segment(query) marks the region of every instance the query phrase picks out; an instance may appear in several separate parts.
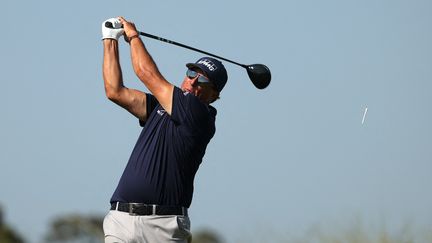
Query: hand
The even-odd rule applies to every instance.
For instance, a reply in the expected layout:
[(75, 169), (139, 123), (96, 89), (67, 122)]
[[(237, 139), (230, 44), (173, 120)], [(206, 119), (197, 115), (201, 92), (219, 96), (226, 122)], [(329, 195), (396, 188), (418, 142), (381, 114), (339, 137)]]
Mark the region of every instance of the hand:
[(130, 42), (129, 41), (131, 37), (139, 36), (139, 34), (134, 23), (130, 22), (129, 22), (122, 17), (119, 17), (120, 22), (123, 26), (125, 32), (124, 33), (126, 42)]
[[(122, 29), (122, 24), (119, 19), (120, 18), (111, 18), (109, 19), (108, 19), (102, 23), (102, 40), (107, 39), (113, 39), (118, 40), (121, 35), (123, 35), (124, 31), (123, 27)], [(109, 28), (104, 25), (108, 22), (109, 22), (112, 24), (113, 28)]]

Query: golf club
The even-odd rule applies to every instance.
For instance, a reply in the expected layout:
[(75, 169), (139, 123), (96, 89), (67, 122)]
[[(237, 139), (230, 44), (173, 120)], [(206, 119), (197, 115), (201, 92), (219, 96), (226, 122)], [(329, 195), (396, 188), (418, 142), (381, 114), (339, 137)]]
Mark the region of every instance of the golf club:
[[(245, 68), (250, 79), (256, 88), (263, 89), (267, 87), (270, 83), (271, 79), (271, 75), (270, 71), (268, 67), (262, 64), (255, 64), (247, 65), (236, 62), (216, 55), (196, 48), (188, 46), (183, 44), (150, 34), (143, 32), (139, 31), (140, 35), (170, 44), (178, 46), (191, 50), (198, 52), (220, 59), (234, 64)], [(109, 28), (113, 28), (112, 23), (106, 21), (105, 27)]]

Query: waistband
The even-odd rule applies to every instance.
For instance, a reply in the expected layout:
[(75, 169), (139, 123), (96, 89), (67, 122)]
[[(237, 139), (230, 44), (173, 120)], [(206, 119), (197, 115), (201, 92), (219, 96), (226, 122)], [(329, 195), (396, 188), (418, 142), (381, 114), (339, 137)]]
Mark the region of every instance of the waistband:
[(188, 209), (184, 207), (178, 206), (166, 206), (150, 204), (136, 203), (128, 203), (116, 202), (111, 204), (111, 210), (114, 210), (128, 213), (131, 215), (139, 216), (162, 215), (175, 215), (188, 216)]

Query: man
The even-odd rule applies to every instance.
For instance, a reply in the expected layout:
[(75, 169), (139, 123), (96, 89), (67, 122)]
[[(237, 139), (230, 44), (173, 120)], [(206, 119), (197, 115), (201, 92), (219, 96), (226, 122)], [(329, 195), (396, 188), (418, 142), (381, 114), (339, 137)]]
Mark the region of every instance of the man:
[[(104, 220), (105, 242), (187, 242), (191, 240), (190, 225), (188, 210), (192, 199), (194, 177), (205, 153), (206, 147), (215, 132), (216, 109), (209, 104), (216, 100), (227, 81), (227, 73), (222, 63), (212, 58), (206, 57), (200, 59), (195, 63), (187, 63), (187, 73), (180, 88), (173, 85), (163, 77), (141, 40), (134, 24), (121, 17), (106, 20), (102, 25), (104, 53), (103, 64), (103, 75), (106, 95), (110, 100), (124, 108), (139, 119), (139, 123), (143, 128), (118, 185), (111, 199), (111, 209)], [(151, 94), (128, 88), (123, 85), (122, 74), (119, 61), (118, 40), (123, 34), (130, 47), (132, 64), (136, 75), (144, 84)], [(105, 22), (111, 22), (113, 28), (106, 28)]]

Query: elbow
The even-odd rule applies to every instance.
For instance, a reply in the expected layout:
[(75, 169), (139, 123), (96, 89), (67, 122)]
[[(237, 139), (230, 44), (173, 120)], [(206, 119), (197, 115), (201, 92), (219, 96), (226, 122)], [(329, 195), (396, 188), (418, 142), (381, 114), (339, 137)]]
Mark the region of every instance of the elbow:
[(147, 86), (152, 80), (156, 79), (158, 75), (158, 71), (148, 67), (149, 66), (138, 64), (134, 67), (134, 70), (136, 75), (140, 80), (142, 82)]
[(149, 91), (153, 93), (155, 88), (160, 86), (160, 81), (164, 79), (163, 78), (160, 74), (159, 72), (155, 72), (147, 69), (137, 69), (136, 71), (136, 75), (139, 79), (149, 90)]
[(119, 92), (111, 88), (105, 87), (105, 93), (108, 100), (109, 98), (109, 100), (114, 102), (118, 101), (119, 97)]

